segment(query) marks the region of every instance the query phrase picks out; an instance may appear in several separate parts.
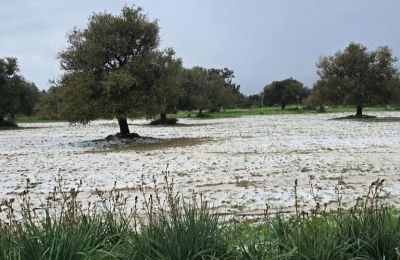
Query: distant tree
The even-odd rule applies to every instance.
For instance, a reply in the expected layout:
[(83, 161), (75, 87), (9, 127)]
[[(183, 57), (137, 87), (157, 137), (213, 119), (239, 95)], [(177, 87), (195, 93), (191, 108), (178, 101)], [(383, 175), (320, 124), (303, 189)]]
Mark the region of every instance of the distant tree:
[(315, 92), (323, 99), (319, 102), (327, 102), (338, 105), (354, 105), (357, 107), (356, 116), (362, 116), (363, 106), (368, 105), (387, 104), (394, 98), (398, 84), (399, 77), (398, 70), (394, 65), (397, 60), (393, 55), (391, 50), (386, 46), (380, 47), (375, 51), (368, 51), (366, 47), (357, 43), (350, 43), (343, 51), (339, 51), (332, 56), (326, 56), (321, 58), (317, 65), (318, 71), (320, 78), (315, 87)]
[(18, 74), (18, 66), (16, 58), (7, 58), (3, 59), (0, 59), (0, 122), (7, 118), (10, 120), (14, 120), (15, 115), (20, 114), (31, 116), (33, 113), (40, 94), (38, 88), (33, 83), (26, 81), (23, 77)]
[(201, 115), (202, 111), (207, 108), (208, 102), (208, 89), (207, 69), (200, 67), (192, 67), (194, 68), (184, 70), (183, 82), (184, 95), (181, 97), (180, 108), (189, 110), (198, 109), (199, 111), (199, 115)]
[(393, 95), (391, 99), (390, 98), (390, 103), (388, 104), (393, 104), (399, 106), (400, 104), (400, 80), (398, 80), (394, 82), (393, 91)]
[(27, 116), (31, 116), (37, 113), (37, 106), (41, 95), (39, 90), (34, 83), (23, 80), (21, 85), (22, 89), (22, 90), (20, 94), (20, 106), (19, 113)]
[(249, 108), (253, 105), (249, 102), (248, 96), (242, 93), (241, 92), (238, 96), (237, 94), (236, 103), (235, 107), (238, 108), (242, 108), (247, 109), (245, 108)]
[(254, 95), (250, 95), (246, 98), (248, 103), (248, 107), (259, 107), (261, 106), (262, 98), (262, 94), (252, 94)]
[(217, 89), (218, 94), (213, 96), (214, 98), (214, 104), (211, 109), (214, 111), (219, 111), (223, 107), (230, 107), (237, 106), (243, 96), (240, 91), (240, 87), (241, 86), (232, 81), (235, 79), (234, 71), (227, 68), (222, 69), (212, 68), (208, 70), (209, 75), (214, 75), (221, 77), (225, 83), (225, 87), (221, 87)]
[(304, 100), (304, 104), (309, 107), (318, 107), (318, 110), (321, 112), (325, 111), (325, 105), (331, 105), (336, 102), (332, 102), (330, 101), (337, 99), (335, 98), (336, 94), (333, 89), (329, 88), (326, 83), (326, 82), (319, 80), (314, 84), (314, 85), (311, 91), (311, 94)]
[(47, 91), (43, 91), (41, 94), (38, 104), (38, 116), (44, 119), (58, 119), (67, 118), (67, 115), (62, 116), (61, 113), (61, 106), (65, 104), (65, 102), (63, 102), (63, 97), (61, 93), (61, 89), (62, 90), (60, 86), (51, 86)]
[(184, 70), (183, 84), (184, 94), (181, 99), (180, 107), (190, 110), (197, 109), (199, 116), (202, 116), (202, 112), (207, 109), (214, 111), (218, 111), (223, 107), (233, 104), (235, 98), (232, 89), (229, 87), (224, 78), (216, 69), (207, 69), (200, 67), (192, 67), (194, 68)]
[(154, 68), (146, 74), (148, 84), (151, 86), (146, 94), (148, 100), (146, 103), (146, 110), (148, 115), (160, 114), (160, 123), (163, 124), (172, 121), (167, 119), (167, 113), (175, 112), (180, 98), (183, 94), (182, 81), (182, 71), (183, 71), (181, 59), (177, 58), (173, 49), (169, 48), (162, 52), (160, 51), (154, 53), (152, 59), (149, 59), (150, 65)]
[(224, 80), (221, 76), (210, 73), (208, 77), (208, 96), (209, 100), (207, 108), (213, 112), (219, 112), (222, 108), (233, 107), (236, 102), (236, 97), (232, 89), (226, 84)]
[(143, 12), (141, 8), (124, 7), (120, 15), (114, 15), (106, 13), (98, 13), (90, 17), (87, 27), (83, 30), (75, 29), (68, 35), (69, 46), (59, 54), (62, 68), (65, 72), (60, 82), (64, 101), (63, 110), (70, 121), (84, 123), (99, 118), (117, 118), (120, 129), (120, 136), (125, 137), (131, 136), (127, 121), (127, 117), (134, 117), (143, 111), (145, 100), (144, 96), (150, 87), (146, 79), (147, 75), (152, 71), (153, 67), (149, 67), (151, 57), (159, 43), (158, 28), (156, 21), (150, 21)]
[(281, 105), (282, 110), (285, 109), (287, 104), (298, 104), (302, 103), (305, 98), (309, 95), (310, 91), (309, 89), (305, 87), (302, 83), (292, 78), (290, 78), (280, 81), (275, 81), (265, 86), (264, 91), (264, 104), (268, 106), (279, 104)]

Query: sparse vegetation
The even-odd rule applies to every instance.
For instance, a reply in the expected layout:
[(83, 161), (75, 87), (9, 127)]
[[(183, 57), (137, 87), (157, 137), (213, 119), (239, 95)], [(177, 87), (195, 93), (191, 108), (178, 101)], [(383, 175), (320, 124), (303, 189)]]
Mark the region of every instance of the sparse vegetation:
[(328, 211), (326, 205), (321, 205), (316, 198), (314, 208), (307, 212), (299, 208), (296, 194), (297, 180), (295, 186), (295, 212), (286, 215), (282, 213), (272, 214), (268, 205), (264, 213), (264, 218), (261, 222), (241, 221), (234, 219), (220, 219), (208, 206), (202, 195), (193, 197), (189, 202), (174, 191), (174, 182), (168, 177), (170, 173), (164, 172), (165, 180), (161, 187), (153, 180), (152, 195), (144, 185), (139, 187), (143, 198), (135, 197), (133, 209), (127, 209), (127, 197), (115, 188), (109, 192), (96, 192), (101, 201), (96, 205), (89, 205), (87, 209), (83, 208), (78, 199), (80, 188), (64, 190), (61, 184), (49, 194), (46, 205), (41, 208), (32, 208), (29, 195), (30, 179), (27, 180), (26, 189), (20, 194), (18, 207), (14, 198), (0, 202), (0, 233), (0, 259), (351, 259), (398, 259), (400, 242), (400, 213), (383, 204), (381, 195), (384, 181), (379, 179), (372, 183), (366, 196), (356, 201), (354, 207), (347, 209), (341, 208), (340, 179), (337, 185), (337, 207), (335, 211)]
[[(97, 153), (120, 152), (133, 151), (142, 152), (156, 150), (172, 148), (193, 146), (208, 142), (211, 138), (186, 138), (164, 139), (160, 139), (141, 137), (136, 138), (132, 140), (127, 139), (120, 141), (111, 136), (115, 140), (119, 142), (115, 143), (109, 144), (105, 144), (103, 148), (94, 150), (87, 151), (87, 153)], [(97, 140), (100, 141), (104, 143), (104, 140)]]
[(40, 95), (38, 88), (32, 83), (27, 81), (18, 73), (19, 69), (18, 63), (16, 58), (9, 57), (4, 59), (0, 58), (0, 127), (16, 127), (14, 121), (17, 114), (31, 115), (34, 113), (34, 109)]

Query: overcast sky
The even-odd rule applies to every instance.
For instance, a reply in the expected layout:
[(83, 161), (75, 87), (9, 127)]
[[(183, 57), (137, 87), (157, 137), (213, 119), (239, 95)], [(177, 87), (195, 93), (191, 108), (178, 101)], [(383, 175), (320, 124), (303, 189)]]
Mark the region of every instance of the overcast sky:
[(317, 78), (315, 64), (320, 55), (329, 55), (347, 46), (350, 41), (362, 43), (372, 50), (381, 45), (389, 45), (396, 56), (400, 58), (400, 0), (214, 0), (142, 0), (138, 1), (100, 0), (0, 0), (0, 57), (14, 56), (18, 58), (22, 74), (29, 80), (37, 84), (40, 89), (47, 89), (49, 80), (55, 80), (61, 73), (56, 57), (58, 52), (67, 46), (66, 34), (76, 26), (82, 28), (87, 24), (88, 18), (93, 12), (105, 11), (117, 14), (124, 5), (135, 5), (143, 7), (150, 19), (158, 19), (161, 30), (161, 47), (173, 47), (187, 68), (196, 65), (207, 67), (229, 68), (235, 70), (236, 80), (245, 94), (258, 93), (268, 82), (293, 77), (310, 87)]

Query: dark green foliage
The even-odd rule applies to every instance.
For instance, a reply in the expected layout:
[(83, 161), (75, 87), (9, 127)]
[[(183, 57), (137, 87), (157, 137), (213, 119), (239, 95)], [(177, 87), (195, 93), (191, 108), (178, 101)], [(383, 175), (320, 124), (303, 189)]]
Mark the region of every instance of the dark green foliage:
[(52, 86), (45, 92), (44, 92), (40, 98), (38, 105), (38, 114), (41, 119), (56, 119), (67, 118), (66, 114), (63, 117), (61, 109), (64, 104), (63, 99), (63, 98), (60, 92), (61, 92), (61, 88), (60, 86), (58, 87)]
[(263, 92), (264, 98), (263, 100), (265, 105), (269, 106), (276, 105), (280, 105), (282, 109), (285, 109), (287, 105), (291, 104), (295, 104), (299, 105), (302, 104), (304, 99), (310, 94), (310, 90), (308, 88), (304, 87), (302, 83), (292, 78), (290, 78), (280, 81), (275, 81), (265, 87)]
[(223, 86), (216, 83), (212, 89), (211, 87), (211, 92), (209, 97), (210, 99), (210, 105), (209, 109), (213, 112), (217, 112), (224, 108), (224, 109), (229, 108), (236, 107), (238, 103), (242, 97), (240, 90), (240, 85), (233, 82), (234, 78), (234, 71), (227, 68), (221, 69), (212, 68), (208, 70), (209, 78), (217, 77), (215, 78), (222, 78), (225, 84)]
[(243, 96), (243, 97), (240, 104), (241, 104), (241, 108), (248, 108), (261, 107), (263, 106), (262, 101), (263, 103), (263, 95), (262, 93), (260, 94), (255, 94), (247, 96)]
[(200, 67), (194, 67), (184, 71), (183, 85), (184, 93), (180, 100), (179, 108), (183, 110), (198, 110), (198, 116), (201, 117), (204, 110), (208, 109), (215, 112), (227, 107), (233, 106), (238, 98), (237, 93), (240, 87), (233, 83), (232, 84), (233, 72), (226, 69), (225, 70), (213, 69), (207, 69)]
[(147, 90), (145, 97), (146, 99), (146, 103), (143, 109), (149, 117), (150, 116), (160, 115), (162, 117), (168, 113), (175, 112), (178, 104), (179, 98), (183, 95), (182, 78), (183, 69), (181, 59), (177, 58), (173, 49), (169, 48), (161, 52), (158, 51), (153, 53), (152, 57), (149, 61), (153, 64), (148, 65), (151, 70), (148, 71), (145, 82), (150, 86)]
[(124, 7), (120, 15), (115, 16), (107, 13), (94, 14), (89, 20), (87, 27), (82, 30), (75, 29), (68, 37), (69, 45), (59, 56), (65, 73), (59, 83), (60, 91), (63, 101), (62, 110), (69, 121), (85, 123), (98, 118), (117, 118), (120, 125), (120, 134), (129, 136), (129, 129), (126, 121), (128, 117), (133, 117), (143, 112), (146, 102), (145, 95), (151, 86), (148, 81), (149, 74), (153, 69), (152, 56), (159, 43), (158, 28), (156, 21), (150, 21), (143, 12), (141, 8)]
[(232, 92), (227, 92), (224, 94), (228, 96), (226, 96), (224, 101), (220, 102), (219, 107), (217, 103), (217, 105), (213, 110), (218, 110), (218, 112), (221, 107), (228, 108), (237, 107), (241, 107), (245, 101), (245, 97), (240, 91), (240, 85), (234, 82), (235, 74), (234, 76), (234, 71), (227, 68), (221, 69), (212, 68), (210, 69), (209, 70), (209, 74), (210, 73), (218, 75), (224, 79), (225, 83), (225, 87), (229, 88)]
[(386, 46), (380, 47), (375, 51), (368, 51), (366, 47), (360, 44), (355, 43), (351, 43), (342, 51), (340, 51), (331, 56), (322, 57), (317, 65), (320, 78), (315, 85), (311, 96), (307, 104), (315, 106), (330, 105), (350, 105), (357, 106), (357, 116), (361, 116), (363, 107), (367, 105), (378, 105), (394, 103), (399, 100), (400, 83), (398, 70), (394, 65), (397, 60), (393, 55), (391, 50)]
[(0, 120), (3, 121), (5, 117), (10, 121), (14, 119), (17, 114), (23, 114), (29, 116), (33, 114), (40, 94), (36, 86), (32, 83), (26, 81), (23, 77), (18, 74), (18, 69), (17, 60), (14, 58), (7, 58), (3, 59), (0, 59)]
[(163, 123), (173, 122), (165, 119), (167, 113), (176, 112), (178, 108), (186, 110), (197, 109), (200, 116), (203, 110), (219, 111), (223, 108), (232, 107), (243, 99), (239, 85), (233, 82), (234, 75), (232, 70), (226, 69), (205, 69), (198, 67), (186, 70), (182, 69), (182, 61), (176, 57), (173, 49), (169, 48), (163, 51), (157, 50), (159, 39), (159, 29), (156, 21), (149, 21), (141, 8), (129, 7), (124, 7), (120, 15), (114, 15), (106, 13), (98, 13), (90, 17), (88, 25), (83, 29), (74, 29), (68, 36), (69, 46), (59, 54), (61, 65), (65, 73), (43, 97), (40, 106), (41, 115), (45, 118), (61, 118), (73, 122), (85, 123), (100, 118), (117, 118), (120, 128), (120, 136), (129, 136), (130, 132), (127, 119), (139, 116), (153, 117), (160, 115)]

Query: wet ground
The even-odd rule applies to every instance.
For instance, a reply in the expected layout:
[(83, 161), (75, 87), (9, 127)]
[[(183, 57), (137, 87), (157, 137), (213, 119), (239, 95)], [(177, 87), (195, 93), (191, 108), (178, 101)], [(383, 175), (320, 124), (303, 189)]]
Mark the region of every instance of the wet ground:
[[(167, 166), (177, 191), (189, 198), (194, 193), (202, 193), (210, 203), (225, 212), (262, 212), (267, 204), (274, 208), (291, 208), (294, 204), (294, 181), (298, 178), (298, 193), (302, 205), (309, 207), (315, 205), (309, 182), (314, 185), (314, 196), (323, 203), (330, 203), (336, 199), (335, 187), (342, 176), (343, 204), (353, 204), (356, 198), (367, 193), (369, 185), (378, 178), (385, 179), (384, 194), (392, 204), (400, 206), (400, 121), (365, 121), (331, 120), (346, 114), (310, 114), (305, 115), (281, 115), (253, 116), (237, 118), (200, 120), (194, 119), (182, 119), (177, 127), (148, 126), (144, 120), (131, 121), (130, 130), (150, 138), (144, 140), (145, 144), (155, 142), (148, 150), (143, 144), (122, 143), (102, 140), (107, 136), (119, 131), (115, 121), (98, 121), (86, 126), (71, 126), (65, 123), (20, 124), (27, 129), (0, 131), (0, 198), (14, 196), (24, 189), (27, 177), (30, 179), (32, 197), (45, 199), (47, 193), (53, 190), (58, 175), (62, 176), (65, 187), (75, 187), (82, 181), (81, 198), (84, 202), (97, 200), (94, 190), (110, 190), (114, 185), (132, 198), (139, 193), (138, 187), (143, 181), (145, 185), (152, 186), (153, 175), (160, 184), (163, 180), (163, 172)], [(400, 112), (370, 113), (382, 117), (400, 117)]]

